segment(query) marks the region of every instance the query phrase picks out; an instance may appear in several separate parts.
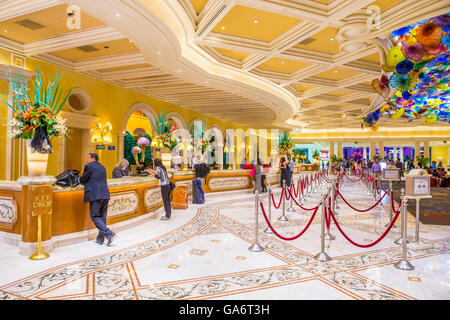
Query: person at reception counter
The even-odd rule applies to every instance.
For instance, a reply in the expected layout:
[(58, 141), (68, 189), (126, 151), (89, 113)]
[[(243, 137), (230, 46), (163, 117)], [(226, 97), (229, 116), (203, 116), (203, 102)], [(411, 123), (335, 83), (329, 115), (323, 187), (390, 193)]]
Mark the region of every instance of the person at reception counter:
[(376, 158), (374, 163), (372, 164), (371, 171), (373, 175), (378, 176), (381, 174), (381, 166), (378, 159)]
[[(281, 157), (279, 167), (281, 171), (281, 178), (280, 185), (281, 187), (286, 186), (288, 186), (288, 178), (287, 166), (287, 162), (285, 157)], [(283, 183), (284, 180), (285, 186)], [(290, 186), (290, 183), (289, 184)]]
[(128, 160), (124, 159), (122, 159), (113, 170), (112, 174), (112, 178), (121, 178), (125, 176), (127, 176), (127, 174), (126, 170), (129, 164)]
[(90, 202), (90, 216), (93, 222), (99, 231), (99, 233), (96, 239), (96, 243), (100, 245), (104, 243), (105, 237), (107, 240), (107, 245), (110, 246), (117, 235), (107, 227), (106, 223), (108, 204), (110, 197), (109, 189), (107, 183), (107, 176), (105, 167), (98, 162), (98, 155), (95, 153), (90, 153), (87, 155), (86, 164), (82, 175), (80, 178), (80, 182), (84, 187), (84, 202)]
[(145, 170), (150, 174), (153, 174), (157, 180), (159, 178), (159, 184), (161, 189), (161, 193), (164, 205), (165, 215), (160, 218), (162, 220), (170, 220), (171, 215), (171, 211), (170, 192), (171, 192), (170, 183), (166, 168), (162, 163), (161, 159), (157, 158), (154, 161), (154, 167), (156, 167), (156, 171), (149, 169)]

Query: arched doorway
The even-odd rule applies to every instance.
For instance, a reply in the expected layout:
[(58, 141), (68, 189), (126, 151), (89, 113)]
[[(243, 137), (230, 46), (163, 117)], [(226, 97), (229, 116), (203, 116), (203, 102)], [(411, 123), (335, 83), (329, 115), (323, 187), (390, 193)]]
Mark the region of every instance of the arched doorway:
[(131, 135), (133, 138), (144, 136), (153, 136), (153, 131), (150, 120), (155, 121), (156, 117), (156, 112), (148, 104), (144, 103), (136, 103), (129, 108), (124, 116), (122, 124), (121, 131), (119, 134), (118, 160), (125, 158), (132, 164), (131, 157), (129, 150), (127, 151), (125, 145), (125, 139), (130, 139)]

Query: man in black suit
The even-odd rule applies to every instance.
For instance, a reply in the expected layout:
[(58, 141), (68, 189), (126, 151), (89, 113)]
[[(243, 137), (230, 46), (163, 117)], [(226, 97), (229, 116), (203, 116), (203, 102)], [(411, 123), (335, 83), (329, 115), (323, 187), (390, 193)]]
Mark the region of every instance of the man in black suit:
[(89, 153), (86, 160), (87, 164), (85, 165), (83, 174), (80, 179), (80, 183), (84, 186), (84, 202), (90, 202), (90, 216), (93, 222), (99, 231), (96, 241), (99, 245), (103, 244), (105, 237), (107, 240), (107, 245), (111, 246), (116, 234), (109, 229), (106, 225), (106, 220), (109, 198), (110, 200), (110, 195), (106, 177), (106, 171), (103, 165), (98, 162), (98, 155), (95, 153)]

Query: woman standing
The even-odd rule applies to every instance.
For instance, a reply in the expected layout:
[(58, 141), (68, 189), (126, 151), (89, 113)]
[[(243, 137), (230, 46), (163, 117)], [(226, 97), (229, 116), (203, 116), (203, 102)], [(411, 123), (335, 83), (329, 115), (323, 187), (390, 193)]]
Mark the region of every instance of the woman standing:
[(254, 191), (258, 191), (258, 193), (261, 193), (262, 189), (262, 187), (261, 178), (263, 174), (263, 170), (261, 160), (257, 158), (257, 162), (254, 166), (254, 174), (253, 178), (255, 186)]
[(154, 167), (157, 167), (156, 172), (151, 169), (146, 170), (149, 174), (154, 174), (155, 178), (159, 179), (159, 184), (161, 189), (161, 193), (164, 205), (165, 216), (161, 216), (160, 220), (169, 220), (171, 216), (171, 212), (170, 191), (171, 193), (170, 187), (170, 183), (168, 175), (165, 167), (162, 163), (161, 159), (157, 158), (154, 161)]
[(359, 159), (355, 164), (355, 174), (356, 176), (360, 175), (360, 172), (362, 169), (361, 161)]
[[(287, 162), (285, 158), (286, 157), (281, 157), (279, 166), (281, 171), (281, 177), (280, 186), (282, 187), (286, 185), (287, 185), (288, 174), (287, 173)], [(283, 180), (286, 183), (284, 184), (283, 185)]]

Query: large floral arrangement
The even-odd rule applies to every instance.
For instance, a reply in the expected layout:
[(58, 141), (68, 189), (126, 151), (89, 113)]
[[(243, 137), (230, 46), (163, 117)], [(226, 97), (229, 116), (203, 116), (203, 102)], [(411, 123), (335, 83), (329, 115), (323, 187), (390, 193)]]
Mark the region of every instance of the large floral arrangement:
[(366, 125), (376, 131), (378, 127), (377, 121), (383, 116), (389, 116), (395, 120), (401, 118), (406, 119), (410, 122), (421, 118), (425, 124), (441, 121), (450, 123), (450, 97), (449, 93), (450, 73), (449, 67), (450, 29), (450, 15), (448, 14), (420, 22), (394, 31), (391, 36), (395, 46), (389, 50), (386, 59), (386, 65), (382, 66), (384, 73), (381, 78), (373, 80), (372, 85), (376, 92), (385, 99), (386, 104), (362, 118), (362, 126)]
[(174, 126), (173, 121), (168, 118), (166, 111), (164, 111), (158, 115), (156, 120), (154, 122), (151, 118), (150, 120), (152, 127), (157, 136), (156, 139), (160, 139), (163, 145), (171, 150), (178, 144), (178, 138), (174, 134), (176, 126)]
[(284, 132), (279, 134), (278, 142), (278, 146), (279, 154), (282, 154), (287, 153), (285, 154), (290, 154), (292, 149), (294, 148), (294, 144), (292, 141), (290, 136), (288, 132)]
[[(210, 141), (204, 137), (205, 132), (207, 127), (207, 120), (205, 120), (207, 119), (201, 120), (201, 128), (199, 125), (196, 129), (195, 125), (194, 121), (188, 125), (188, 130), (191, 137), (191, 141), (190, 142), (192, 146), (196, 145), (201, 146), (202, 150), (202, 152), (204, 152), (210, 143)], [(196, 135), (195, 129), (199, 130), (198, 131)]]
[(12, 102), (10, 103), (0, 98), (1, 101), (13, 110), (13, 117), (9, 123), (9, 136), (16, 139), (27, 139), (31, 140), (30, 145), (36, 152), (43, 153), (52, 153), (52, 148), (50, 138), (68, 135), (68, 130), (65, 120), (58, 114), (65, 103), (71, 91), (70, 91), (62, 98), (62, 89), (58, 75), (52, 80), (50, 79), (46, 80), (38, 67), (36, 73), (36, 77), (32, 84), (32, 94), (29, 93), (28, 81), (21, 74), (14, 76), (8, 73), (5, 74), (8, 81), (3, 79), (7, 86), (11, 88), (9, 94), (11, 97)]

